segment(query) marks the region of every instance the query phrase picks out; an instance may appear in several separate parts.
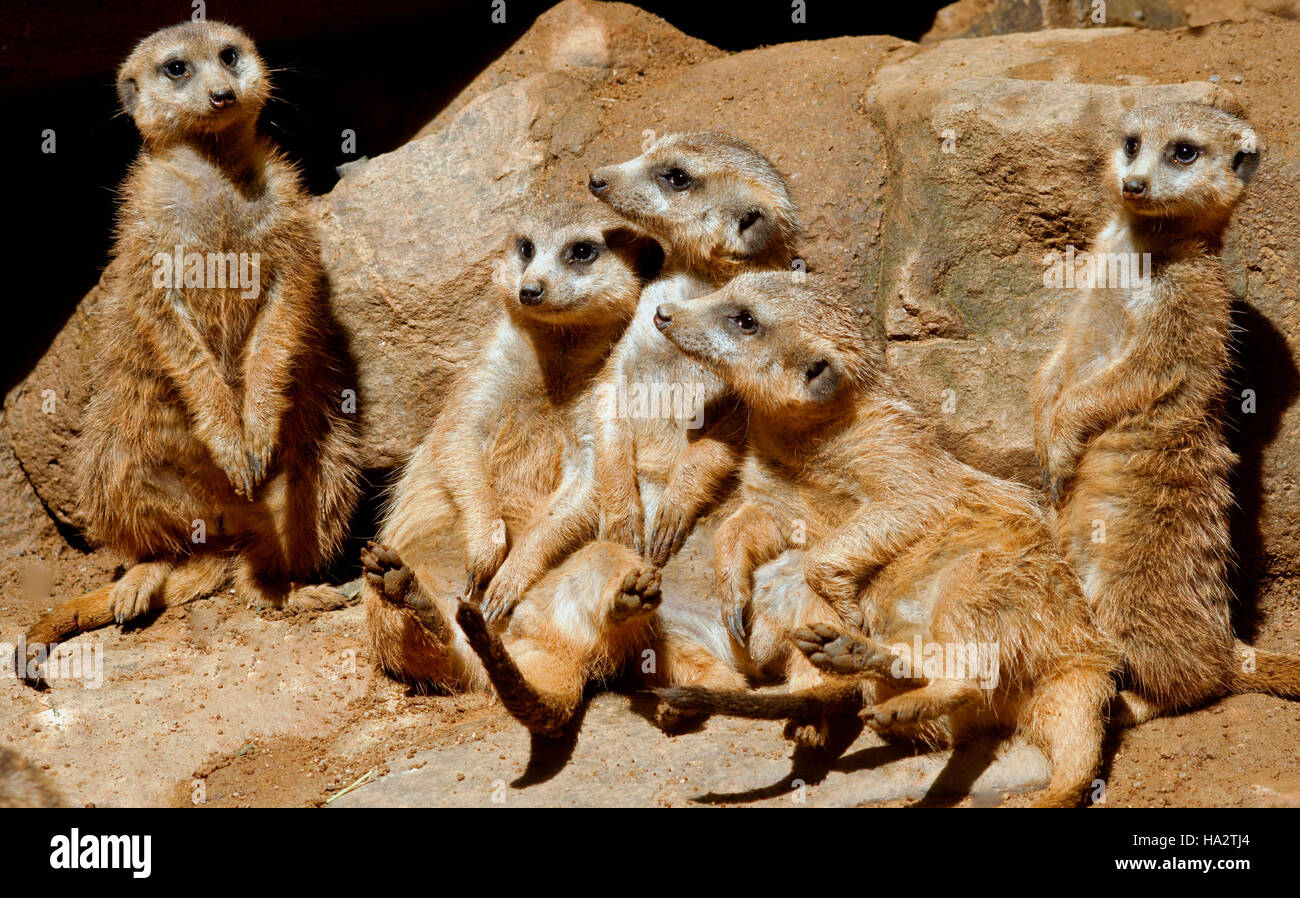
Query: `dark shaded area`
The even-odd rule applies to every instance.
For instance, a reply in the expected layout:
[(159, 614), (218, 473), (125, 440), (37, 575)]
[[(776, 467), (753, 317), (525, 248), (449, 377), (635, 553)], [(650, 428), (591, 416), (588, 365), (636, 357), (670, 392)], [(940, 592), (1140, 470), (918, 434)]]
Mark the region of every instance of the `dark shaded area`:
[[(0, 387), (7, 392), (26, 375), (100, 274), (109, 257), (116, 190), (139, 146), (134, 126), (118, 113), (114, 72), (139, 38), (186, 18), (191, 4), (153, 0), (113, 6), (85, 0), (7, 3), (0, 25), (0, 116), (7, 126), (2, 150), (17, 220), (7, 235), (6, 257), (10, 259), (9, 315), (0, 362)], [(206, 18), (234, 23), (248, 31), (275, 72), (276, 96), (264, 114), (263, 127), (302, 168), (312, 192), (327, 193), (337, 179), (336, 166), (359, 157), (382, 154), (405, 143), (483, 69), (517, 40), (552, 3), (541, 0), (505, 0), (505, 23), (493, 23), (493, 0), (332, 0), (298, 5), (236, 0), (207, 4)], [(732, 51), (766, 44), (853, 34), (890, 33), (914, 39), (927, 30), (942, 2), (855, 6), (810, 2), (804, 25), (791, 22), (792, 4), (786, 0), (700, 4), (671, 0), (638, 4), (690, 34)], [(343, 129), (356, 131), (356, 153), (343, 153)], [(53, 131), (55, 153), (42, 152), (45, 132)]]
[(1237, 600), (1233, 607), (1233, 625), (1239, 638), (1252, 644), (1261, 620), (1257, 603), (1266, 583), (1266, 550), (1260, 524), (1263, 495), (1263, 450), (1277, 438), (1284, 414), (1300, 393), (1300, 374), (1283, 335), (1268, 318), (1242, 299), (1233, 305), (1233, 323), (1236, 329), (1234, 367), (1229, 376), (1230, 390), (1226, 408), (1225, 424), (1230, 447), (1240, 456), (1230, 484), (1236, 501), (1231, 520), (1231, 532), (1237, 563), (1232, 572), (1232, 584)]

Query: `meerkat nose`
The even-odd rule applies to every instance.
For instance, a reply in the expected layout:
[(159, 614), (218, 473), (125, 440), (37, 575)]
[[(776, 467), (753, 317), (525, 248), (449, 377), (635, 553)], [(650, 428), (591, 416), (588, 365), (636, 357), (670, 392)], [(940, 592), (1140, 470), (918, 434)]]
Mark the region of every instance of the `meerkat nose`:
[(519, 295), (520, 300), (524, 305), (531, 306), (537, 305), (541, 302), (544, 292), (544, 286), (540, 284), (526, 284), (520, 288)]
[(593, 174), (590, 178), (588, 186), (590, 191), (593, 195), (599, 196), (607, 190), (609, 186), (609, 182), (605, 179)]
[(1122, 192), (1125, 197), (1132, 198), (1139, 198), (1145, 195), (1148, 189), (1148, 184), (1145, 179), (1135, 178), (1125, 178), (1122, 184)]
[(227, 89), (210, 92), (210, 103), (214, 109), (223, 109), (232, 106), (236, 103), (236, 96), (233, 90)]
[(656, 310), (654, 317), (654, 323), (657, 329), (661, 331), (665, 330), (672, 322), (672, 316), (664, 306), (659, 306)]

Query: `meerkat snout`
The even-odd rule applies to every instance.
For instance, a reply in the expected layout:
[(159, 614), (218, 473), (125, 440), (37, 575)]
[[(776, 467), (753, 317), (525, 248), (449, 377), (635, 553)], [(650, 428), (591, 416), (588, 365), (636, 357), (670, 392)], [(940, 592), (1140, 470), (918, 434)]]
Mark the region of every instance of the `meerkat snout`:
[(1144, 179), (1136, 178), (1125, 178), (1122, 183), (1122, 192), (1125, 198), (1137, 198), (1142, 196), (1148, 191), (1148, 184)]
[(657, 307), (654, 317), (654, 323), (657, 329), (662, 332), (666, 330), (670, 325), (673, 319), (671, 312), (664, 304)]
[(588, 184), (588, 189), (593, 195), (598, 197), (609, 189), (609, 181), (595, 173), (590, 176)]
[(524, 305), (533, 306), (540, 304), (545, 293), (545, 286), (540, 283), (529, 283), (522, 286), (519, 291), (519, 296), (520, 300)]
[(237, 98), (233, 90), (227, 88), (209, 92), (209, 97), (212, 108), (220, 110), (235, 105)]

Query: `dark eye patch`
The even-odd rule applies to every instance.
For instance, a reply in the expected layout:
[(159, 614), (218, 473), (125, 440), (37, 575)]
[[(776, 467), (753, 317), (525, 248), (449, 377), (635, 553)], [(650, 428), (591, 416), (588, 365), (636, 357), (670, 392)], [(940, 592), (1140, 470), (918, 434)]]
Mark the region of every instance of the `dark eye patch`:
[(1135, 156), (1140, 146), (1140, 140), (1137, 136), (1129, 135), (1124, 142), (1124, 152), (1130, 157)]
[(521, 258), (528, 260), (532, 258), (534, 254), (534, 244), (527, 238), (519, 238), (516, 242), (516, 248)]
[(227, 46), (220, 51), (219, 58), (222, 63), (227, 66), (233, 66), (239, 60), (239, 54), (237, 49), (233, 46)]
[(174, 80), (184, 77), (188, 73), (189, 69), (188, 65), (184, 60), (174, 59), (164, 63), (162, 67), (164, 73), (170, 78)]

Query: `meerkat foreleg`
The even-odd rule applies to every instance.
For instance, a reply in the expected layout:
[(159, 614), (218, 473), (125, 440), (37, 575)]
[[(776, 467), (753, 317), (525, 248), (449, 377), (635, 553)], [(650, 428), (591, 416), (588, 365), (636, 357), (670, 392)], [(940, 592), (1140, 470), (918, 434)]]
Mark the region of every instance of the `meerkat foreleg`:
[(925, 535), (942, 509), (910, 501), (886, 504), (877, 502), (861, 508), (805, 555), (804, 570), (809, 586), (835, 608), (847, 613), (857, 605), (862, 587), (872, 573)]
[(789, 540), (766, 508), (754, 502), (745, 502), (720, 525), (714, 541), (715, 568), (722, 605), (722, 616), (731, 635), (740, 646), (746, 644), (746, 619), (752, 601), (755, 569), (779, 556), (789, 545)]
[(1178, 370), (1154, 370), (1126, 356), (1086, 379), (1073, 384), (1062, 390), (1052, 410), (1047, 427), (1046, 464), (1054, 501), (1059, 497), (1060, 488), (1069, 480), (1089, 438), (1124, 418), (1149, 408), (1178, 389), (1185, 380)]
[(266, 479), (278, 445), (281, 420), (289, 403), (288, 388), (294, 376), (293, 364), (299, 349), (297, 339), (305, 332), (304, 319), (310, 312), (309, 306), (284, 283), (293, 280), (280, 277), (270, 288), (247, 345), (244, 359), (245, 385), (242, 415), (243, 429), (253, 488), (257, 488)]
[(232, 388), (221, 375), (214, 356), (203, 344), (200, 336), (184, 313), (184, 299), (175, 291), (168, 291), (170, 301), (152, 309), (141, 310), (137, 320), (142, 331), (150, 336), (155, 352), (180, 392), (182, 400), (195, 421), (195, 433), (228, 479), (235, 492), (251, 501), (253, 488), (250, 460), (246, 448), (239, 406)]
[(626, 545), (639, 554), (644, 553), (644, 514), (636, 471), (635, 440), (628, 421), (615, 418), (606, 418), (600, 421), (597, 431), (597, 465), (599, 485), (599, 502), (602, 521), (601, 538)]
[(726, 441), (707, 436), (693, 441), (677, 460), (658, 503), (647, 546), (648, 555), (655, 564), (663, 565), (680, 549), (700, 516), (717, 498), (725, 481), (738, 466), (739, 452), (735, 446)]
[(578, 547), (595, 537), (598, 527), (598, 513), (595, 508), (596, 487), (588, 475), (574, 483), (564, 484), (552, 499), (543, 517), (525, 532), (511, 549), (488, 585), (483, 597), (482, 610), (489, 623), (508, 616), (529, 590), (553, 567)]

